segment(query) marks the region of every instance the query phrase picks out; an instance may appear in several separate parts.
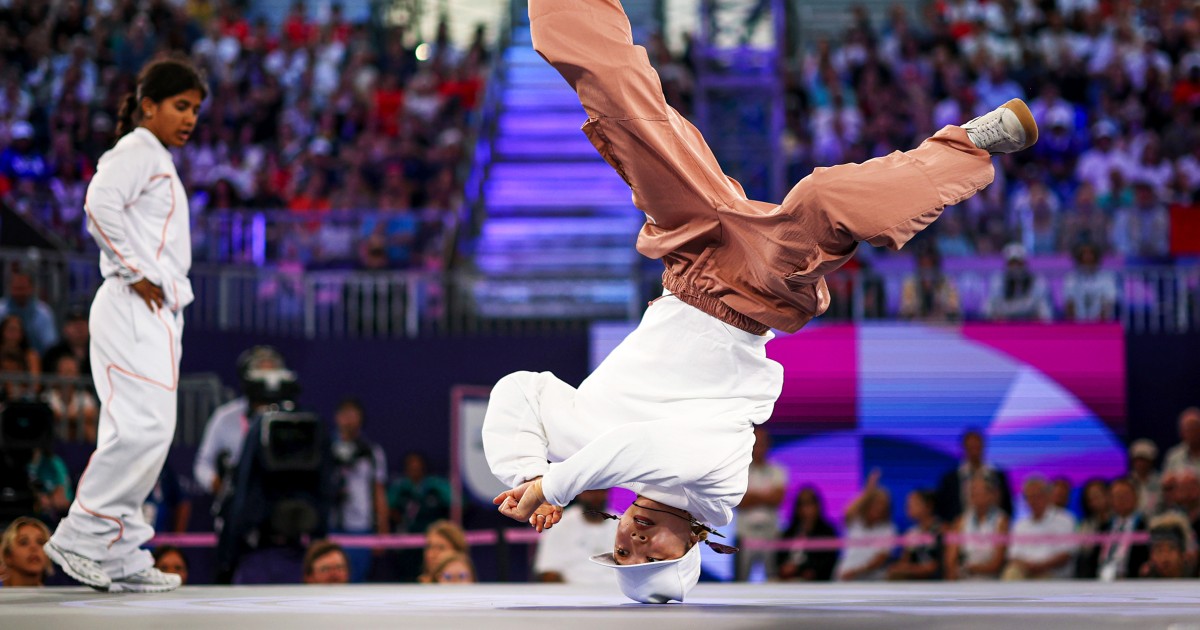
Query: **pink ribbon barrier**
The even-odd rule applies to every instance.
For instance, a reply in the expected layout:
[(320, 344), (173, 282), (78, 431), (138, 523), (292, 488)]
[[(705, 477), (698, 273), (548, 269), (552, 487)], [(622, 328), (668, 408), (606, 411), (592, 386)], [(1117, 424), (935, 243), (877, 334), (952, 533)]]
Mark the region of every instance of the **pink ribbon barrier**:
[[(1149, 532), (1120, 532), (1089, 534), (1078, 533), (1068, 534), (969, 534), (947, 533), (942, 536), (942, 544), (951, 545), (977, 543), (1000, 545), (1025, 544), (1069, 544), (1080, 545), (1129, 544), (1144, 544), (1150, 542)], [(744, 550), (765, 550), (788, 551), (798, 550), (829, 551), (852, 547), (879, 548), (890, 548), (933, 544), (937, 541), (931, 534), (901, 536), (877, 536), (852, 539), (832, 538), (817, 538), (786, 540), (772, 540), (756, 539), (743, 541), (739, 546)]]
[[(328, 539), (348, 548), (393, 549), (418, 549), (425, 547), (425, 535), (418, 534), (363, 535), (331, 534)], [(217, 537), (215, 533), (164, 533), (158, 535), (150, 542), (151, 546), (168, 544), (182, 548), (205, 548), (216, 547)], [(534, 529), (507, 529), (503, 531), (504, 541), (511, 544), (530, 544), (537, 541), (539, 535)], [(468, 545), (493, 545), (498, 543), (497, 530), (474, 530), (465, 533)]]

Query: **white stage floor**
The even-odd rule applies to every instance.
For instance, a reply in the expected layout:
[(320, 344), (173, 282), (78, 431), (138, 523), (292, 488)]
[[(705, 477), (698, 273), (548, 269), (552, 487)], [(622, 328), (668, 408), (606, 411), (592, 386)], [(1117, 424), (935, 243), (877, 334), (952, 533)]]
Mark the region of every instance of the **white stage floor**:
[(615, 590), (554, 585), (502, 584), (459, 586), (389, 585), (238, 587), (186, 587), (173, 593), (157, 595), (104, 595), (82, 588), (0, 589), (0, 627), (6, 630), (80, 628), (111, 630), (216, 628), (220, 630), (296, 630), (302, 628), (433, 628), (585, 630), (736, 628), (886, 628), (891, 629), (998, 628), (1106, 628), (1200, 630), (1200, 582), (1194, 581), (1141, 581), (1110, 584), (1079, 582), (774, 585), (701, 584), (684, 605), (649, 606), (630, 603)]

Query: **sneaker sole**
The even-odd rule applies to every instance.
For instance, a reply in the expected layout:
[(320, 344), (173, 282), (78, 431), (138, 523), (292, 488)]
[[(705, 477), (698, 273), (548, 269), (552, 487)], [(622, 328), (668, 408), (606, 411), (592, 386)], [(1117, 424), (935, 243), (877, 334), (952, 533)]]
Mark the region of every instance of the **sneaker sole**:
[(148, 585), (144, 586), (140, 585), (136, 586), (131, 586), (118, 581), (114, 581), (108, 591), (114, 593), (160, 593), (169, 592), (175, 590), (180, 587), (175, 586), (159, 585), (161, 586)]
[(111, 589), (111, 584), (95, 584), (85, 578), (74, 570), (67, 561), (64, 555), (60, 552), (56, 546), (51, 543), (48, 543), (43, 547), (47, 557), (57, 565), (69, 576), (82, 584), (101, 592), (109, 592)]
[(1024, 130), (1026, 137), (1026, 143), (1020, 150), (1027, 149), (1035, 144), (1038, 139), (1038, 128), (1034, 117), (1031, 111), (1025, 102), (1020, 99), (1012, 99), (1006, 103), (1002, 107), (1008, 109), (1016, 115)]

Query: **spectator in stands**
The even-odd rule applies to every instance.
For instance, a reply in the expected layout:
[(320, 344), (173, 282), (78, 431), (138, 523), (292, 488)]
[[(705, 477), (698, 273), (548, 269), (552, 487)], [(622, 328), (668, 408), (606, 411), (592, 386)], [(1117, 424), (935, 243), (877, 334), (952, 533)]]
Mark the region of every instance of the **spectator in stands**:
[(35, 483), (38, 517), (51, 525), (55, 525), (66, 515), (74, 496), (71, 479), (65, 462), (49, 448), (36, 448), (29, 466), (30, 479)]
[(1059, 227), (1061, 208), (1061, 203), (1045, 184), (1036, 180), (1029, 188), (1026, 195), (1018, 195), (1013, 202), (1014, 206), (1012, 211), (1021, 235), (1021, 243), (1029, 254), (1040, 256), (1054, 253), (1059, 243), (1060, 233)]
[(28, 378), (29, 374), (26, 357), (22, 354), (11, 352), (0, 352), (0, 382), (3, 386), (0, 390), (0, 403), (27, 398), (34, 389), (23, 380)]
[(310, 544), (304, 556), (303, 565), (303, 582), (307, 584), (344, 584), (349, 582), (350, 571), (347, 558), (343, 549), (340, 545), (326, 540), (318, 540)]
[(98, 413), (98, 402), (85, 383), (80, 382), (81, 374), (77, 359), (71, 354), (59, 355), (55, 364), (47, 364), (56, 378), (61, 380), (49, 386), (43, 394), (43, 400), (53, 409), (56, 425), (56, 433), (59, 440), (66, 441), (82, 441), (90, 444), (96, 441)]
[(23, 372), (35, 377), (41, 374), (41, 362), (37, 352), (33, 349), (25, 332), (24, 325), (19, 317), (15, 315), (10, 315), (0, 319), (0, 353), (14, 358), (20, 361)]
[[(339, 488), (339, 503), (332, 515), (331, 531), (350, 534), (387, 534), (389, 530), (388, 520), (389, 514), (385, 487), (388, 470), (386, 457), (382, 447), (366, 438), (362, 430), (365, 418), (364, 408), (357, 399), (347, 398), (340, 403), (335, 413), (337, 435), (332, 446), (337, 469)], [(372, 552), (368, 549), (356, 549), (346, 554), (351, 563), (351, 582), (363, 582), (370, 570)]]
[(74, 357), (80, 376), (91, 376), (90, 353), (89, 349), (90, 335), (88, 320), (88, 312), (86, 308), (77, 306), (69, 309), (65, 316), (61, 331), (61, 338), (59, 342), (45, 351), (42, 357), (42, 364), (49, 372), (55, 372), (59, 357), (70, 355)]
[(1158, 198), (1152, 183), (1142, 178), (1134, 183), (1134, 201), (1132, 207), (1122, 207), (1116, 211), (1112, 227), (1112, 241), (1116, 251), (1127, 258), (1160, 258), (1169, 254), (1169, 235), (1170, 223), (1168, 211)]
[(1111, 231), (1109, 217), (1100, 206), (1094, 189), (1091, 184), (1084, 182), (1076, 190), (1074, 200), (1068, 212), (1064, 214), (1058, 249), (1076, 252), (1079, 247), (1088, 246), (1094, 249), (1097, 265), (1104, 253), (1110, 250), (1110, 235)]
[(543, 532), (538, 541), (534, 564), (534, 572), (539, 582), (547, 582), (577, 584), (608, 585), (613, 583), (613, 572), (598, 564), (580, 560), (610, 551), (618, 524), (599, 514), (607, 509), (608, 490), (590, 490), (582, 493), (564, 510), (562, 518), (553, 528)]
[(1116, 277), (1112, 272), (1100, 269), (1100, 249), (1088, 242), (1074, 248), (1075, 268), (1066, 275), (1064, 282), (1064, 314), (1067, 320), (1084, 322), (1111, 321), (1115, 319), (1115, 308), (1118, 292)]
[(902, 289), (902, 294), (899, 314), (903, 318), (937, 322), (956, 321), (962, 318), (961, 306), (957, 290), (953, 282), (941, 270), (941, 256), (937, 248), (930, 246), (918, 252), (916, 262), (917, 269), (915, 274), (905, 279)]
[(182, 533), (187, 532), (192, 510), (192, 502), (179, 480), (179, 476), (169, 463), (164, 466), (154, 487), (142, 506), (143, 521), (152, 525), (157, 532), (167, 532)]
[(1150, 523), (1151, 548), (1149, 560), (1143, 565), (1138, 573), (1139, 577), (1174, 579), (1193, 577), (1194, 565), (1187, 557), (1187, 551), (1189, 536), (1187, 524), (1181, 514), (1169, 513), (1154, 517)]
[[(1108, 581), (1136, 577), (1139, 570), (1149, 558), (1149, 547), (1144, 544), (1132, 544), (1126, 539), (1117, 539), (1101, 545), (1098, 560), (1098, 576), (1101, 580)], [(1122, 534), (1148, 531), (1148, 517), (1138, 509), (1138, 499), (1136, 486), (1129, 479), (1117, 479), (1112, 482), (1111, 489), (1113, 516), (1107, 526), (1101, 529), (1099, 533)]]
[(1162, 478), (1154, 468), (1158, 453), (1158, 449), (1154, 442), (1148, 439), (1143, 438), (1133, 442), (1129, 448), (1127, 477), (1133, 485), (1138, 495), (1138, 510), (1147, 515), (1153, 515), (1158, 513), (1162, 497)]
[(154, 567), (164, 573), (179, 575), (182, 581), (181, 585), (187, 585), (189, 572), (187, 559), (181, 548), (171, 545), (160, 545), (155, 547), (152, 553), (155, 561)]
[(936, 493), (937, 516), (945, 523), (955, 522), (970, 503), (971, 484), (974, 477), (983, 476), (989, 479), (997, 492), (997, 507), (1006, 514), (1012, 514), (1012, 502), (1007, 475), (1004, 470), (985, 460), (985, 442), (983, 433), (977, 429), (969, 429), (962, 434), (962, 459), (957, 467), (945, 473), (940, 479)]
[[(794, 503), (789, 527), (783, 532), (782, 540), (835, 539), (838, 533), (825, 518), (821, 497), (814, 486), (804, 486), (800, 490)], [(830, 581), (838, 558), (838, 552), (834, 550), (794, 550), (780, 552), (777, 559), (779, 566), (779, 576), (781, 580), (816, 581)]]
[(10, 276), (8, 297), (0, 300), (0, 320), (14, 315), (20, 319), (30, 347), (39, 354), (57, 343), (58, 339), (54, 315), (50, 307), (35, 296), (35, 288), (32, 277), (24, 271), (15, 271)]
[[(779, 537), (779, 507), (782, 502), (787, 483), (786, 469), (767, 460), (771, 443), (769, 433), (761, 424), (754, 428), (755, 443), (752, 452), (752, 460), (749, 467), (747, 491), (737, 509), (737, 536), (739, 541), (750, 539), (775, 540)], [(736, 556), (735, 580), (742, 581), (749, 579), (752, 568), (761, 564), (768, 579), (776, 577), (775, 554), (774, 550), (743, 550)]]
[(34, 145), (35, 131), (33, 125), (25, 120), (14, 122), (9, 129), (10, 144), (0, 154), (0, 174), (15, 182), (25, 181), (42, 182), (49, 176), (50, 169), (44, 156)]
[[(1191, 468), (1180, 468), (1169, 472), (1164, 480), (1164, 491), (1168, 504), (1169, 509), (1183, 515), (1189, 524), (1194, 535), (1192, 540), (1200, 540), (1200, 477)], [(1194, 545), (1189, 547), (1189, 553), (1196, 554), (1198, 551)]]
[(1179, 433), (1181, 442), (1167, 451), (1164, 461), (1163, 468), (1164, 473), (1170, 471), (1181, 468), (1189, 468), (1200, 475), (1200, 407), (1190, 407), (1182, 411), (1179, 417)]
[(460, 553), (449, 556), (442, 560), (432, 572), (432, 583), (441, 584), (467, 584), (476, 582), (476, 576), (474, 566), (468, 555)]
[[(1111, 525), (1113, 518), (1109, 485), (1104, 479), (1094, 478), (1086, 481), (1081, 490), (1083, 518), (1079, 522), (1078, 533), (1086, 535), (1102, 533)], [(1074, 577), (1093, 579), (1097, 577), (1101, 548), (1099, 544), (1083, 543), (1076, 556)]]
[(437, 577), (436, 570), (444, 565), (446, 561), (455, 556), (466, 554), (468, 550), (465, 534), (460, 527), (446, 520), (440, 520), (430, 525), (426, 533), (426, 543), (423, 556), (423, 569), (417, 581), (424, 583), (433, 583)]
[(418, 452), (409, 452), (404, 459), (404, 477), (394, 482), (389, 490), (388, 501), (392, 516), (392, 522), (397, 533), (413, 533), (425, 531), (433, 522), (449, 517), (450, 491), (449, 484), (444, 478), (427, 474), (427, 460), (424, 455)]
[(1101, 120), (1092, 126), (1091, 132), (1092, 147), (1082, 152), (1077, 160), (1075, 172), (1076, 178), (1084, 185), (1090, 185), (1098, 195), (1108, 194), (1112, 183), (1111, 172), (1125, 167), (1127, 159), (1113, 142), (1118, 130), (1115, 124), (1108, 120)]
[(885, 566), (890, 556), (893, 545), (890, 539), (894, 538), (897, 532), (891, 520), (890, 495), (886, 489), (879, 486), (880, 470), (872, 472), (864, 489), (846, 509), (844, 538), (848, 542), (855, 541), (880, 540), (880, 545), (852, 545), (844, 549), (835, 572), (837, 581), (881, 580), (886, 577)]
[(985, 315), (990, 319), (996, 321), (1050, 321), (1052, 314), (1045, 285), (1041, 278), (1030, 271), (1027, 265), (1025, 247), (1019, 243), (1011, 243), (1005, 247), (1003, 252), (1006, 263), (1005, 271), (993, 279), (988, 301), (985, 307)]
[(1008, 551), (1008, 562), (1001, 577), (1006, 580), (1069, 578), (1073, 572), (1073, 560), (1077, 545), (1060, 542), (1023, 542), (1020, 537), (1067, 535), (1075, 532), (1076, 520), (1070, 513), (1052, 503), (1052, 489), (1045, 479), (1037, 475), (1033, 475), (1024, 481), (1023, 494), (1030, 511), (1028, 515), (1018, 519), (1013, 526), (1012, 531), (1015, 538)]
[(1008, 547), (1003, 543), (971, 537), (985, 537), (1008, 534), (1009, 528), (1009, 519), (1006, 513), (998, 507), (999, 494), (994, 476), (977, 471), (969, 480), (969, 499), (965, 504), (968, 508), (954, 521), (953, 534), (967, 538), (948, 543), (943, 566), (947, 580), (993, 580), (998, 578), (1005, 562)]
[(1051, 504), (1065, 511), (1070, 511), (1071, 500), (1073, 488), (1070, 480), (1064, 476), (1058, 476), (1050, 480)]
[(8, 526), (0, 537), (0, 559), (6, 572), (3, 582), (3, 587), (41, 587), (51, 567), (43, 549), (50, 536), (50, 530), (45, 524), (35, 518), (19, 517)]
[[(944, 558), (944, 551), (941, 540), (942, 526), (934, 511), (934, 495), (932, 491), (914, 490), (907, 496), (906, 513), (912, 524), (905, 536), (915, 542), (906, 543), (899, 559), (888, 567), (887, 576), (889, 580), (934, 580), (942, 578), (942, 562)], [(920, 537), (933, 537), (930, 541), (916, 541)]]

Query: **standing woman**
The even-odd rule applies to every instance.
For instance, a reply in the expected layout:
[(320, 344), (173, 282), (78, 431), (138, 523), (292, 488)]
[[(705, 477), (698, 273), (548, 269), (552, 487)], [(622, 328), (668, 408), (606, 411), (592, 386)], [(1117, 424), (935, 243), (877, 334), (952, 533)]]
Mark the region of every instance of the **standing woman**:
[(119, 115), (117, 144), (101, 157), (86, 196), (87, 229), (101, 249), (100, 268), (105, 280), (97, 292), (90, 311), (90, 357), (96, 390), (101, 402), (97, 448), (79, 482), (75, 500), (46, 547), (47, 555), (74, 579), (102, 591), (159, 592), (177, 589), (180, 578), (155, 570), (152, 554), (141, 548), (155, 533), (142, 517), (141, 507), (158, 479), (174, 435), (184, 309), (194, 298), (187, 275), (191, 262), (188, 202), (168, 148), (183, 146), (192, 134), (207, 87), (203, 78), (188, 62), (171, 58), (151, 62), (139, 74), (136, 93), (125, 96)]

